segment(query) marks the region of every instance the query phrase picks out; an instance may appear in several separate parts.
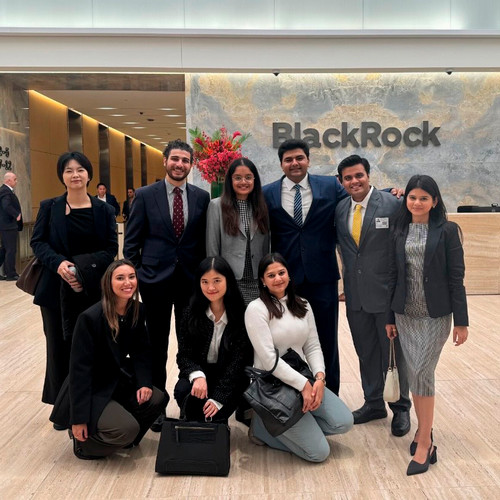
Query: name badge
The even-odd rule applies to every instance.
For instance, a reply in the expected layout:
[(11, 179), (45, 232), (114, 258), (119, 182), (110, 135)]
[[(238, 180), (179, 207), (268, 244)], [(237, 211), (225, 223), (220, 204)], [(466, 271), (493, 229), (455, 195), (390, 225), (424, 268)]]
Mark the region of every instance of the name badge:
[(388, 229), (389, 227), (389, 218), (387, 217), (378, 217), (375, 219), (375, 223), (376, 229)]

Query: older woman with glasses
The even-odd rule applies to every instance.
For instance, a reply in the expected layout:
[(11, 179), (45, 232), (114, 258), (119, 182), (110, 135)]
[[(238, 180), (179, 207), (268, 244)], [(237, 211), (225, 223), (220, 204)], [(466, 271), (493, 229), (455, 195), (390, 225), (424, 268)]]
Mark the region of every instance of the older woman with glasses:
[(253, 162), (246, 158), (240, 158), (232, 161), (227, 173), (222, 197), (211, 201), (207, 211), (206, 253), (211, 256), (220, 255), (228, 262), (236, 277), (238, 285), (246, 305), (259, 296), (257, 273), (260, 259), (269, 252), (269, 226), (267, 206), (263, 197), (260, 178), (256, 167)]

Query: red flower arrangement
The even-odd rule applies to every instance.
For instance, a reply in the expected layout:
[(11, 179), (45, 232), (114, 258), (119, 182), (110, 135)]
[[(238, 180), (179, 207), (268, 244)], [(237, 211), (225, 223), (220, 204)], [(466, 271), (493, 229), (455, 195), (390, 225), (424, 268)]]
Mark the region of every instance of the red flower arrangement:
[(251, 134), (243, 134), (237, 131), (232, 134), (228, 134), (226, 127), (221, 127), (210, 136), (197, 128), (189, 130), (194, 151), (194, 156), (195, 164), (201, 174), (202, 178), (210, 183), (223, 180), (226, 174), (228, 168), (232, 161), (243, 156), (241, 153), (242, 144)]

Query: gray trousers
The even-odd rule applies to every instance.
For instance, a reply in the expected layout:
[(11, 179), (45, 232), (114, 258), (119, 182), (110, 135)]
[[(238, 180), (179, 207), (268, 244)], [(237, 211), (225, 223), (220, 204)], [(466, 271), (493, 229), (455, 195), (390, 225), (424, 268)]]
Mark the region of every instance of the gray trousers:
[[(386, 407), (383, 398), (385, 375), (387, 371), (389, 354), (389, 340), (385, 331), (386, 317), (385, 313), (368, 313), (362, 310), (358, 311), (347, 309), (347, 316), (355, 349), (359, 359), (361, 381), (366, 404), (373, 409), (381, 409)], [(399, 341), (399, 337), (395, 338), (396, 360), (400, 382), (400, 399), (394, 403), (388, 403), (393, 412), (410, 410), (411, 405), (409, 394), (409, 387), (406, 362)]]
[(84, 455), (93, 456), (107, 456), (130, 444), (137, 445), (152, 424), (164, 409), (166, 401), (164, 393), (154, 386), (152, 396), (149, 401), (128, 410), (116, 401), (112, 400), (106, 405), (97, 423), (97, 432), (91, 436), (84, 442), (78, 442)]

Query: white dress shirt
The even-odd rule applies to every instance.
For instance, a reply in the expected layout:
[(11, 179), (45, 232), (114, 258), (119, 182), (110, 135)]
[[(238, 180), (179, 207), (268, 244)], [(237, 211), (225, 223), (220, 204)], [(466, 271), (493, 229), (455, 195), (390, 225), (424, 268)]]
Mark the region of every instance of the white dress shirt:
[[(296, 183), (285, 177), (282, 181), (281, 197), (283, 209), (293, 218), (294, 214), (295, 187)], [(304, 222), (311, 206), (313, 198), (312, 192), (307, 175), (299, 184), (301, 188), (300, 190), (302, 201), (302, 221)]]
[(348, 223), (349, 233), (353, 234), (352, 233), (353, 217), (355, 210), (356, 205), (361, 205), (361, 214), (362, 220), (361, 224), (363, 224), (365, 214), (368, 203), (373, 191), (373, 187), (370, 187), (369, 191), (365, 198), (361, 201), (354, 201), (351, 196), (351, 207), (349, 213)]

